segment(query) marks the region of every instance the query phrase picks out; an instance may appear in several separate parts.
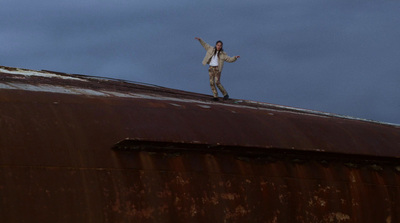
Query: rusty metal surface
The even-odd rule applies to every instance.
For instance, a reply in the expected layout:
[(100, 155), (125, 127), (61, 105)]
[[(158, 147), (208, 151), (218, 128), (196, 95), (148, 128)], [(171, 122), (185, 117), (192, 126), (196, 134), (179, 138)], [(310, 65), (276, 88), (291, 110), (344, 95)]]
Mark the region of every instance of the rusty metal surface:
[(0, 219), (4, 222), (218, 222), (400, 222), (400, 203), (400, 126), (366, 121), (324, 113), (242, 100), (214, 103), (209, 96), (155, 86), (131, 83), (115, 80), (45, 71), (34, 71), (4, 67), (0, 67), (0, 198)]

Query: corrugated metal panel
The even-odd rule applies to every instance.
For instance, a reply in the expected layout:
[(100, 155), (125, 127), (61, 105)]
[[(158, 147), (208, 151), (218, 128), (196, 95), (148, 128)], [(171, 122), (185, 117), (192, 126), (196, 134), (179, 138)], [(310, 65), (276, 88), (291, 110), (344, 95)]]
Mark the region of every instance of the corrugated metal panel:
[(0, 218), (6, 222), (133, 222), (318, 222), (399, 222), (400, 168), (399, 164), (400, 132), (399, 126), (354, 119), (318, 112), (240, 100), (216, 103), (209, 100), (209, 96), (148, 85), (137, 84), (80, 75), (71, 75), (47, 71), (34, 71), (0, 67), (0, 160), (1, 164), (0, 173)]

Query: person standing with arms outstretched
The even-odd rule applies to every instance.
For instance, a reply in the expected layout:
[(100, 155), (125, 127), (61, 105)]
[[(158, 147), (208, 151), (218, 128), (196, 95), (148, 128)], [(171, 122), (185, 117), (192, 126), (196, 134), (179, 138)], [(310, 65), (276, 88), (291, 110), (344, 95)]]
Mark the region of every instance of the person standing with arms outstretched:
[(199, 41), (206, 51), (206, 54), (203, 60), (203, 65), (209, 64), (209, 73), (210, 83), (211, 89), (213, 93), (213, 100), (218, 102), (218, 92), (215, 86), (216, 85), (224, 96), (223, 99), (228, 101), (229, 97), (227, 92), (220, 82), (221, 74), (223, 68), (224, 62), (235, 62), (240, 56), (229, 57), (225, 51), (223, 51), (223, 44), (221, 40), (217, 41), (215, 47), (211, 46), (198, 37), (194, 38)]

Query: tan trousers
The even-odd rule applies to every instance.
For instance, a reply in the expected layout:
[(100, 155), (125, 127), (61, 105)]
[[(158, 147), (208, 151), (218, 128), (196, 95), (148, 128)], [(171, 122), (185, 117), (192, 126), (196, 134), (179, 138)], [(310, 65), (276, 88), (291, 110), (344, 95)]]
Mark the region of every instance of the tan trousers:
[(215, 85), (217, 86), (223, 95), (224, 96), (228, 94), (226, 90), (224, 88), (220, 82), (221, 73), (217, 67), (210, 66), (209, 69), (210, 84), (212, 92), (214, 97), (218, 97), (218, 93), (216, 88)]

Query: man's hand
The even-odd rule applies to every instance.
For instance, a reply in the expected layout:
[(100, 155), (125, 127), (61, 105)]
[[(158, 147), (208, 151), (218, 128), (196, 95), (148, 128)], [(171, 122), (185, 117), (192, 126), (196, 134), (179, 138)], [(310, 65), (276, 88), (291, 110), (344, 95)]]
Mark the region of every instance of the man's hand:
[(236, 56), (234, 57), (236, 58), (240, 58), (240, 56), (238, 55)]
[(200, 38), (199, 37), (195, 37), (196, 40), (200, 40)]

